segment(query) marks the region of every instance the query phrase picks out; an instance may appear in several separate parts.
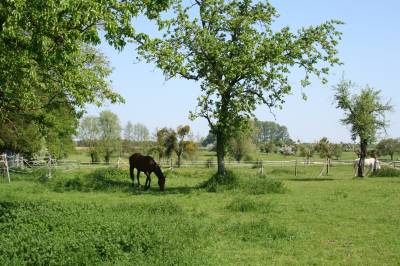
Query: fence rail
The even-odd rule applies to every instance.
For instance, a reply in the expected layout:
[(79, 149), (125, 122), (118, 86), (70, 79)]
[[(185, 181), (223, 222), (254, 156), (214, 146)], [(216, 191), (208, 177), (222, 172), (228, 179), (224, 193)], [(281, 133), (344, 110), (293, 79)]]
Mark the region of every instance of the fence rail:
[[(69, 170), (90, 168), (113, 167), (129, 167), (128, 161), (119, 159), (116, 161), (108, 163), (102, 162), (84, 162), (77, 160), (55, 160), (51, 158), (42, 158), (37, 160), (31, 161), (26, 160), (22, 157), (18, 156), (9, 156), (3, 153), (0, 157), (0, 170), (3, 170), (3, 174), (8, 180), (10, 183), (10, 172), (25, 172), (37, 169), (47, 169), (48, 173), (48, 178), (51, 178), (51, 173), (52, 169)], [(264, 171), (264, 167), (289, 167), (294, 169), (294, 173), (297, 177), (298, 167), (319, 166), (326, 167), (328, 174), (330, 166), (343, 165), (354, 165), (354, 160), (285, 160), (280, 161), (260, 160), (256, 161), (246, 161), (242, 162), (232, 161), (225, 161), (225, 166), (230, 167), (246, 167), (255, 169), (259, 169), (262, 175)], [(190, 167), (195, 168), (214, 168), (218, 166), (217, 161), (211, 160), (201, 160), (197, 161), (183, 161), (179, 167), (186, 168)], [(167, 168), (172, 169), (178, 167), (177, 163), (172, 160), (168, 161), (164, 160), (159, 163), (162, 168)], [(385, 162), (381, 162), (381, 164), (396, 168), (400, 168), (400, 161)]]

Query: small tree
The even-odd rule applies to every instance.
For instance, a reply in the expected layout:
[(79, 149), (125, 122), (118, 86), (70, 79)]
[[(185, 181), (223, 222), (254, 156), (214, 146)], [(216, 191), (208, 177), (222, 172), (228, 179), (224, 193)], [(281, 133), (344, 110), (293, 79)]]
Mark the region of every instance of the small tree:
[(124, 153), (129, 152), (133, 152), (134, 148), (134, 140), (133, 125), (129, 120), (127, 124), (124, 128), (123, 131), (123, 140), (122, 149)]
[(357, 175), (359, 177), (364, 177), (364, 165), (367, 154), (367, 148), (375, 139), (378, 130), (385, 130), (388, 123), (385, 118), (386, 112), (394, 110), (390, 102), (383, 103), (381, 97), (381, 90), (375, 90), (368, 86), (365, 88), (358, 94), (351, 95), (351, 89), (355, 86), (353, 82), (347, 81), (343, 79), (339, 84), (335, 86), (335, 94), (334, 98), (337, 104), (337, 108), (341, 109), (345, 112), (345, 116), (341, 121), (343, 124), (351, 127), (351, 134), (353, 140), (359, 139), (360, 145), (360, 158), (358, 166)]
[(79, 138), (88, 146), (92, 164), (93, 163), (99, 161), (98, 155), (99, 156), (98, 144), (100, 136), (99, 119), (98, 117), (92, 116), (85, 116), (81, 121), (79, 129)]
[(311, 158), (313, 157), (314, 153), (315, 150), (313, 145), (309, 144), (300, 144), (299, 146), (300, 156), (306, 158), (307, 163), (309, 163)]
[(149, 131), (145, 125), (140, 123), (138, 123), (133, 126), (133, 140), (137, 142), (143, 142), (148, 140), (149, 138)]
[(400, 139), (396, 139), (391, 138), (387, 139), (384, 139), (379, 142), (376, 147), (377, 152), (381, 155), (386, 156), (384, 155), (389, 155), (392, 161), (395, 153), (400, 153)]
[(320, 157), (323, 158), (329, 159), (332, 158), (333, 154), (334, 147), (329, 141), (326, 137), (323, 137), (315, 146), (315, 151), (319, 152)]
[(152, 151), (157, 153), (159, 158), (159, 161), (161, 161), (163, 157), (171, 158), (172, 154), (176, 149), (177, 145), (177, 141), (176, 132), (172, 129), (170, 129), (165, 127), (156, 131), (156, 142), (152, 149)]
[(333, 155), (337, 161), (338, 160), (339, 160), (342, 154), (343, 150), (343, 145), (341, 144), (333, 144)]
[(181, 157), (183, 153), (185, 150), (185, 137), (189, 134), (190, 130), (190, 126), (188, 125), (184, 125), (186, 126), (179, 126), (177, 130), (178, 142), (178, 144), (176, 148), (176, 151), (178, 162), (177, 161), (178, 167), (180, 167), (181, 163)]
[(192, 160), (195, 156), (197, 151), (198, 151), (198, 145), (193, 141), (185, 141), (184, 144), (184, 156), (187, 157)]
[(229, 154), (238, 162), (242, 160), (242, 159), (246, 159), (251, 160), (254, 155), (256, 152), (256, 146), (252, 141), (251, 133), (246, 132), (248, 133), (240, 133), (235, 136), (237, 137), (232, 137), (229, 142), (228, 149)]
[(118, 116), (110, 111), (102, 111), (99, 116), (99, 121), (100, 143), (101, 147), (104, 157), (106, 163), (109, 164), (110, 160), (112, 154), (120, 149), (121, 128)]

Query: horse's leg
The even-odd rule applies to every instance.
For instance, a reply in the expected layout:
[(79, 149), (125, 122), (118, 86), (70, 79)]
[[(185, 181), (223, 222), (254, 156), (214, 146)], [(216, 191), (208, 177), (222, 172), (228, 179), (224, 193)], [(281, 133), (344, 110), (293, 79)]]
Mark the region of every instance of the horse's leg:
[(130, 177), (133, 183), (132, 182), (132, 186), (134, 186), (134, 167), (133, 162), (130, 158), (129, 162), (130, 164)]
[(140, 172), (141, 171), (137, 170), (137, 179), (138, 187), (140, 187), (140, 183), (139, 178)]
[(151, 180), (150, 175), (148, 172), (145, 172), (147, 178), (146, 179), (145, 189), (149, 189), (150, 187)]

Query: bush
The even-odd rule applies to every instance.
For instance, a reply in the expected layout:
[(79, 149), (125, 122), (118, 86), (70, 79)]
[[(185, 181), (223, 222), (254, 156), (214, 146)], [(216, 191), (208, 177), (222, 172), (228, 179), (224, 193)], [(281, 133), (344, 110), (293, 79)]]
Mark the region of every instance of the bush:
[(239, 180), (237, 176), (231, 171), (226, 171), (225, 175), (219, 175), (218, 173), (214, 175), (208, 180), (199, 185), (199, 188), (204, 188), (209, 192), (215, 192), (228, 189), (232, 189), (238, 187), (239, 183)]
[(396, 169), (397, 168), (387, 167), (382, 167), (382, 168), (372, 173), (371, 172), (371, 177), (400, 177), (400, 170)]
[(256, 195), (271, 193), (283, 193), (287, 190), (286, 189), (282, 181), (276, 179), (268, 178), (254, 178), (246, 184), (244, 184), (245, 189), (249, 194)]

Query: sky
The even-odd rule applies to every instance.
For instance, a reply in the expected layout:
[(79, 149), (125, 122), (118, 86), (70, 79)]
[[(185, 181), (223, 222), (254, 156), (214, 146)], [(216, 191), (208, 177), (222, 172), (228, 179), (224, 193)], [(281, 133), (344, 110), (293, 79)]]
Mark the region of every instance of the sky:
[[(400, 68), (400, 19), (398, 13), (400, 9), (400, 1), (396, 0), (372, 1), (374, 0), (301, 0), (281, 1), (270, 1), (277, 9), (280, 15), (273, 27), (289, 26), (294, 30), (304, 26), (315, 25), (331, 19), (337, 19), (346, 23), (338, 28), (344, 33), (338, 49), (340, 59), (344, 64), (333, 69), (328, 77), (329, 82), (326, 86), (315, 80), (312, 85), (302, 90), (309, 96), (306, 102), (301, 97), (302, 89), (298, 83), (293, 83), (293, 94), (286, 97), (286, 102), (282, 110), (274, 110), (272, 115), (267, 107), (260, 106), (255, 113), (259, 120), (274, 121), (287, 127), (292, 139), (304, 142), (313, 142), (325, 137), (335, 142), (351, 142), (349, 128), (339, 123), (344, 111), (336, 109), (333, 100), (333, 86), (339, 82), (343, 75), (361, 86), (369, 85), (382, 91), (383, 98), (391, 101), (395, 111), (387, 115), (390, 125), (386, 134), (381, 134), (379, 138), (392, 137), (400, 137)], [(196, 98), (200, 95), (200, 83), (179, 79), (165, 80), (164, 76), (154, 65), (137, 61), (134, 47), (130, 44), (121, 52), (116, 51), (105, 43), (98, 47), (108, 58), (114, 70), (111, 76), (112, 88), (125, 98), (125, 104), (110, 105), (106, 104), (102, 107), (88, 106), (88, 115), (95, 115), (104, 110), (110, 110), (118, 115), (123, 126), (129, 121), (146, 125), (151, 132), (165, 126), (173, 128), (183, 124), (189, 124), (195, 136), (206, 136), (209, 130), (206, 121), (200, 118), (194, 121), (188, 119), (189, 110), (194, 110), (197, 104)], [(139, 18), (135, 25), (138, 30), (155, 33), (151, 24)]]

